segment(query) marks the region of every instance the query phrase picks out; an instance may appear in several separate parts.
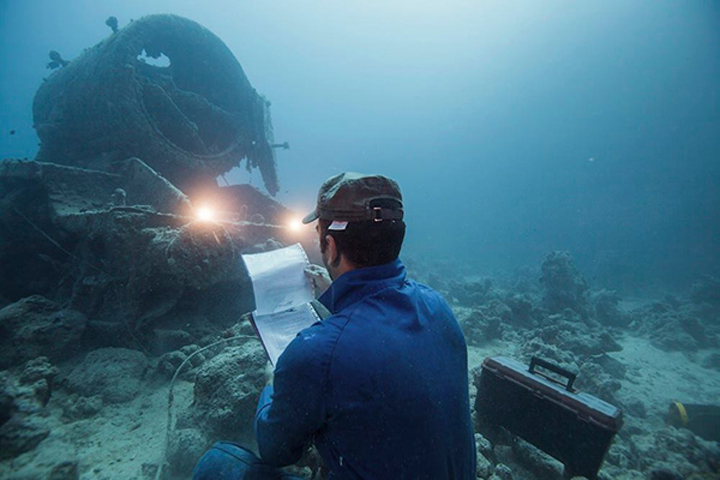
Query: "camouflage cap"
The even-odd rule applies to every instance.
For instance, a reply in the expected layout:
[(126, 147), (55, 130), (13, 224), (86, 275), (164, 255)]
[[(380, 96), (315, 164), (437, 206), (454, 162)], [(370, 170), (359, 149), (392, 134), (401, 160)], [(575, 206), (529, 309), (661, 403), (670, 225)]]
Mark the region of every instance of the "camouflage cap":
[(319, 218), (324, 220), (344, 222), (367, 221), (402, 220), (403, 216), (402, 196), (398, 184), (391, 179), (381, 175), (368, 175), (351, 172), (345, 172), (330, 178), (324, 182), (319, 191), (316, 209), (303, 219), (303, 223), (309, 223)]

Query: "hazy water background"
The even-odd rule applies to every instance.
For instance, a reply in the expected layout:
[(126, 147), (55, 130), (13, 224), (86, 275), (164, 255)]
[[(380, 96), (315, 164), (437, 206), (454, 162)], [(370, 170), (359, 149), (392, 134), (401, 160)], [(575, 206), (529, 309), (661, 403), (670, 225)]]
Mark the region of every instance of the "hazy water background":
[[(549, 250), (568, 249), (593, 283), (633, 291), (686, 287), (700, 274), (720, 271), (720, 1), (518, 1), (514, 2), (446, 1), (241, 1), (197, 2), (161, 0), (147, 1), (0, 1), (0, 157), (34, 157), (38, 140), (32, 127), (32, 97), (45, 75), (48, 50), (57, 50), (69, 60), (111, 33), (104, 20), (114, 14), (121, 24), (150, 13), (174, 13), (194, 19), (218, 35), (236, 55), (254, 87), (272, 101), (276, 140), (290, 142), (291, 150), (277, 152), (282, 202), (302, 212), (312, 207), (318, 186), (326, 177), (345, 170), (384, 173), (397, 179), (404, 190), (409, 230), (406, 252), (417, 257), (448, 259), (476, 265), (479, 272), (539, 263)], [(248, 182), (261, 186), (260, 176), (240, 170), (226, 176), (231, 183)]]

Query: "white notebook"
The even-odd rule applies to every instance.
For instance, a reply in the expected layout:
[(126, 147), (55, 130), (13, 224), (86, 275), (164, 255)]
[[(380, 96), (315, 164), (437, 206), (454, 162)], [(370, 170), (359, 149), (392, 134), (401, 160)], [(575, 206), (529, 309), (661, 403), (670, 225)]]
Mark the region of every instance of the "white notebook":
[(312, 285), (304, 271), (310, 264), (306, 254), (299, 243), (288, 247), (264, 253), (243, 255), (243, 259), (252, 282), (256, 306), (256, 310), (252, 314), (252, 320), (256, 331), (267, 353), (271, 363), (275, 366), (280, 355), (300, 331), (321, 320), (310, 303), (314, 299)]

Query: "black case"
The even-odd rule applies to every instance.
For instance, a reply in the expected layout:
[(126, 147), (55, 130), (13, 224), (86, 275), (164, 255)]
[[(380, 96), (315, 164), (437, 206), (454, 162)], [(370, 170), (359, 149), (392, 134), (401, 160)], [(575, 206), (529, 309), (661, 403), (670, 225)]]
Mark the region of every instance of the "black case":
[[(534, 357), (529, 367), (508, 357), (486, 357), (475, 381), (478, 390), (475, 405), (479, 432), (493, 436), (494, 428), (501, 426), (565, 464), (565, 476), (584, 476), (590, 479), (595, 479), (613, 438), (622, 426), (622, 412), (617, 408), (589, 394), (575, 392), (572, 388), (575, 375), (553, 364)], [(563, 384), (546, 375), (535, 371), (538, 366), (545, 368), (567, 378), (567, 383)]]

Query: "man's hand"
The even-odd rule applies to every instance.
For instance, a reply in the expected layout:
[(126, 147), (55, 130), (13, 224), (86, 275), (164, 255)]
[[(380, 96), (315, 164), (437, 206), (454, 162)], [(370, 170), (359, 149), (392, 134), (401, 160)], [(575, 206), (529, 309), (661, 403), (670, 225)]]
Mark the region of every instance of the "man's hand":
[(273, 385), (274, 379), (274, 369), (272, 365), (268, 362), (266, 366), (264, 374), (265, 386), (269, 386)]
[(329, 274), (326, 269), (317, 265), (310, 265), (303, 270), (310, 280), (313, 286), (315, 297), (318, 298), (327, 290), (332, 282)]

